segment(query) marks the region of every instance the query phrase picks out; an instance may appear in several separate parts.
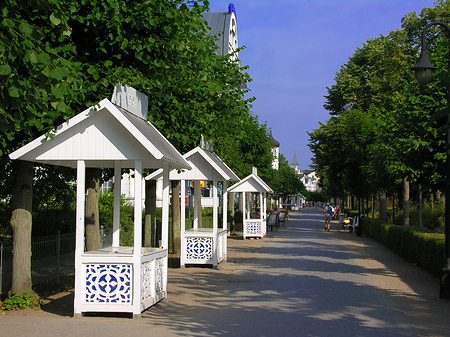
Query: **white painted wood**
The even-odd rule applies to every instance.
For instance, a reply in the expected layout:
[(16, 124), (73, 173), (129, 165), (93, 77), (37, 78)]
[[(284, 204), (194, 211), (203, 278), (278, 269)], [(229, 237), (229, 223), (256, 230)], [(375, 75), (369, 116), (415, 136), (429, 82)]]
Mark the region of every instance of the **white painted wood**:
[(168, 238), (169, 216), (169, 165), (164, 163), (163, 172), (163, 196), (162, 219), (162, 237), (161, 237), (163, 249), (168, 249)]
[[(170, 172), (170, 180), (194, 180), (211, 181), (216, 180), (220, 181), (224, 180), (231, 181), (239, 181), (239, 177), (216, 155), (208, 152), (198, 147), (197, 147), (182, 156), (188, 161), (192, 169), (180, 171), (173, 168)], [(146, 179), (158, 179), (162, 175), (162, 170), (160, 169), (147, 176)]]
[(134, 238), (133, 263), (134, 284), (133, 293), (133, 314), (138, 316), (141, 312), (141, 262), (142, 234), (142, 160), (136, 160), (134, 173), (135, 189), (134, 212), (134, 232), (133, 230)]
[(111, 102), (119, 106), (141, 118), (147, 121), (148, 113), (148, 97), (135, 89), (131, 87), (125, 86), (118, 84), (115, 88), (111, 100)]
[(77, 161), (77, 193), (76, 216), (76, 234), (75, 257), (75, 285), (74, 308), (74, 315), (81, 315), (81, 308), (83, 289), (83, 277), (81, 256), (84, 252), (84, 242), (85, 220), (85, 177), (86, 167), (84, 161)]
[(113, 229), (112, 246), (117, 248), (120, 244), (120, 207), (121, 185), (121, 177), (122, 179), (121, 170), (121, 163), (116, 160), (114, 170), (114, 195), (113, 218)]
[(134, 246), (137, 253), (134, 255), (140, 255), (140, 249), (142, 246), (142, 161), (136, 159), (135, 163), (134, 182), (135, 189), (134, 212)]
[(245, 228), (246, 224), (246, 192), (242, 192), (243, 204), (243, 239), (246, 239), (246, 232)]
[(194, 208), (194, 216), (193, 227), (196, 231), (198, 228), (198, 223), (199, 215), (199, 211), (197, 206), (200, 201), (196, 199), (196, 192), (195, 190), (196, 184), (194, 184), (193, 202)]
[(181, 251), (180, 262), (180, 266), (184, 266), (185, 264), (185, 256), (182, 252), (186, 251), (185, 235), (186, 227), (186, 201), (185, 197), (186, 193), (186, 182), (185, 180), (181, 180), (181, 231)]
[(214, 180), (213, 183), (212, 191), (213, 195), (213, 265), (217, 267), (218, 261), (218, 239), (217, 235), (218, 231), (218, 210), (219, 206), (218, 193), (218, 184), (217, 180)]
[[(48, 139), (44, 136), (39, 137), (11, 154), (10, 158), (77, 168), (77, 199), (76, 222), (75, 277), (74, 315), (80, 315), (84, 312), (94, 311), (107, 312), (130, 312), (137, 316), (147, 307), (166, 297), (167, 291), (167, 249), (142, 251), (142, 168), (164, 168), (163, 247), (168, 248), (168, 181), (169, 169), (189, 169), (190, 165), (154, 126), (104, 99), (98, 104), (84, 111), (57, 127)], [(115, 199), (114, 197), (113, 242), (115, 247), (108, 250), (101, 249), (94, 252), (84, 253), (85, 209), (85, 171), (87, 167), (114, 168), (116, 178)], [(135, 208), (134, 247), (119, 247), (120, 220), (120, 188), (121, 168), (135, 168)], [(121, 267), (131, 282), (124, 287), (115, 287), (117, 279), (113, 275)], [(116, 296), (115, 289), (129, 290), (121, 304), (104, 301), (105, 296)], [(111, 281), (111, 286), (101, 287), (94, 284), (100, 279), (107, 283)], [(140, 274), (143, 269), (142, 263), (152, 263), (153, 269), (147, 264), (145, 274)], [(149, 270), (154, 270), (155, 274), (151, 278)], [(142, 278), (146, 283), (145, 291), (142, 282)], [(145, 298), (141, 299), (141, 287)]]
[(223, 181), (223, 219), (222, 228), (228, 230), (228, 218), (227, 220), (228, 195), (227, 188), (228, 190), (228, 183), (227, 181)]
[(156, 128), (151, 124), (115, 106), (108, 99), (104, 99), (94, 107), (88, 109), (57, 127), (56, 131), (52, 133), (52, 138), (48, 138), (44, 135), (27, 144), (10, 155), (10, 159), (19, 159), (65, 166), (76, 167), (76, 160), (86, 160), (86, 167), (114, 167), (114, 160), (124, 160), (122, 167), (133, 167), (136, 159), (142, 159), (145, 167), (161, 168), (159, 161), (170, 161), (172, 168), (190, 168), (189, 164)]

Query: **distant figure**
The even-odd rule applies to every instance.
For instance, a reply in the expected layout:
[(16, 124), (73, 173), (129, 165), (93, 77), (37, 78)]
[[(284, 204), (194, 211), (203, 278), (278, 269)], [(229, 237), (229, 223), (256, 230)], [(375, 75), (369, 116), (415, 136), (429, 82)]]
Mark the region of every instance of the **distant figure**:
[(325, 220), (325, 229), (326, 231), (330, 231), (331, 220), (332, 214), (332, 208), (331, 208), (329, 203), (328, 202), (324, 208), (323, 213)]
[(277, 208), (275, 208), (272, 213), (273, 214), (279, 215), (280, 213), (279, 209)]

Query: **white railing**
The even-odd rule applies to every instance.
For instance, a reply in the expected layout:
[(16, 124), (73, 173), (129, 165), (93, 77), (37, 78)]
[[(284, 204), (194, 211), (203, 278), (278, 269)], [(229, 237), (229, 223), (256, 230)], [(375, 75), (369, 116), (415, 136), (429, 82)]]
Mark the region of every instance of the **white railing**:
[(245, 219), (244, 222), (243, 229), (243, 233), (244, 239), (247, 237), (257, 237), (262, 238), (266, 233), (266, 219)]
[(200, 228), (195, 230), (191, 229), (184, 232), (183, 236), (182, 249), (181, 265), (190, 264), (210, 264), (215, 266), (226, 258), (227, 254), (227, 229), (219, 229), (215, 236), (213, 229), (209, 228)]
[[(140, 303), (141, 311), (167, 297), (167, 250), (156, 248), (143, 248), (139, 263), (135, 262), (132, 247), (110, 247), (96, 251), (83, 253), (81, 257), (83, 269), (83, 280), (80, 312), (133, 312), (135, 287), (140, 287)], [(141, 270), (139, 274), (135, 273), (137, 269)]]

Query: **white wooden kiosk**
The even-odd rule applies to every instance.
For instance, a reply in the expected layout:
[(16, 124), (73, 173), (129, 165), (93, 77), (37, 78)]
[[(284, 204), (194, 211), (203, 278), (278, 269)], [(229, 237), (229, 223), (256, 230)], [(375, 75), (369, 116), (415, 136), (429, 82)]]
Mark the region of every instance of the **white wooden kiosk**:
[[(146, 119), (148, 98), (131, 88), (116, 86), (112, 101), (105, 99), (62, 124), (49, 137), (43, 136), (29, 143), (10, 155), (11, 159), (18, 159), (48, 164), (72, 167), (77, 169), (77, 192), (74, 317), (87, 312), (120, 312), (133, 314), (133, 317), (140, 317), (141, 312), (167, 296), (167, 265), (169, 184), (168, 175), (170, 169), (191, 167), (177, 150)], [(93, 251), (85, 251), (85, 171), (87, 167), (98, 168), (114, 168), (115, 177), (114, 192), (113, 240), (111, 247)], [(164, 184), (163, 192), (164, 198), (162, 216), (162, 248), (142, 248), (142, 168), (163, 168)], [(119, 243), (120, 219), (120, 181), (122, 168), (131, 168), (135, 170), (134, 247), (121, 247)]]
[[(213, 152), (200, 147), (196, 147), (183, 156), (192, 168), (191, 170), (182, 172), (175, 170), (171, 170), (169, 176), (169, 180), (181, 180), (181, 248), (180, 265), (183, 266), (187, 264), (209, 264), (215, 267), (222, 261), (226, 259), (227, 253), (227, 212), (223, 210), (222, 228), (219, 228), (218, 209), (219, 211), (218, 188), (218, 182), (223, 181), (223, 188), (222, 192), (223, 198), (222, 202), (226, 211), (227, 201), (227, 185), (228, 181), (239, 181), (237, 175)], [(194, 208), (194, 217), (193, 228), (186, 230), (185, 221), (185, 209), (186, 181), (194, 181), (213, 181), (212, 193), (213, 221), (213, 228), (198, 228), (198, 220), (197, 207)], [(144, 179), (160, 179), (163, 172), (159, 169)]]
[[(252, 237), (257, 237), (261, 238), (266, 235), (267, 229), (267, 217), (266, 213), (267, 205), (267, 193), (273, 193), (273, 191), (257, 174), (257, 169), (253, 167), (252, 174), (243, 179), (228, 189), (229, 192), (242, 193), (243, 201), (243, 238)], [(258, 218), (252, 218), (251, 215), (250, 202), (249, 202), (251, 193), (258, 193), (259, 197), (259, 206), (260, 210)]]

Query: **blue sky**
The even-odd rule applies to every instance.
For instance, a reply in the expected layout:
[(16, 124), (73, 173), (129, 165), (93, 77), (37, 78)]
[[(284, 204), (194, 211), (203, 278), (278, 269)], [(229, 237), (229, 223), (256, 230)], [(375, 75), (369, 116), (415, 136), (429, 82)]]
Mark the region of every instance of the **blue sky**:
[(330, 116), (323, 107), (326, 88), (333, 85), (335, 75), (357, 48), (362, 46), (368, 39), (384, 35), (401, 27), (401, 20), (404, 15), (415, 11), (418, 15), (424, 7), (434, 7), (434, 0), (233, 0), (210, 0), (211, 12), (227, 12), (229, 2), (236, 7), (239, 45), (247, 47), (239, 54), (243, 64), (250, 67), (248, 72), (254, 81), (249, 84), (250, 94), (256, 98), (253, 104), (253, 111), (258, 117), (260, 122), (267, 122), (268, 127), (272, 129), (273, 137), (280, 142), (280, 151), (291, 164), (295, 150), (300, 168), (305, 169), (311, 164), (312, 155), (307, 145), (309, 138), (306, 132), (319, 128), (319, 122), (326, 122)]

